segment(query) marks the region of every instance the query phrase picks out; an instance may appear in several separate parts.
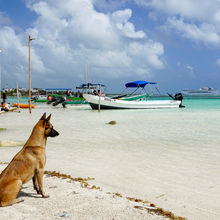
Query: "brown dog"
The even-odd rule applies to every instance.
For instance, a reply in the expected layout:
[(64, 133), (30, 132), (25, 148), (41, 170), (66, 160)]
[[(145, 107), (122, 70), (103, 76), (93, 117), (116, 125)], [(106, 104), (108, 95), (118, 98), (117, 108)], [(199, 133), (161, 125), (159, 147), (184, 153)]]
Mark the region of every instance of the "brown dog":
[(46, 113), (44, 113), (42, 117), (34, 127), (32, 131), (31, 135), (23, 147), (15, 156), (9, 164), (3, 171), (0, 176), (0, 206), (7, 206), (23, 201), (22, 199), (16, 199), (17, 196), (23, 185), (31, 179), (33, 180), (33, 185), (35, 190), (45, 198), (50, 196), (45, 195), (43, 188), (43, 180), (44, 168), (46, 160), (45, 148), (46, 146), (47, 137), (54, 137), (60, 134), (55, 130), (50, 122), (51, 114), (46, 119)]

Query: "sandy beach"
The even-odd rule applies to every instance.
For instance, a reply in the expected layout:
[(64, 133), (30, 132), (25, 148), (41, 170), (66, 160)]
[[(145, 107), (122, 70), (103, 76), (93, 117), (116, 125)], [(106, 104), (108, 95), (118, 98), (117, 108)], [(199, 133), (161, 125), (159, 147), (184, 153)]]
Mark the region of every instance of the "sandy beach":
[[(92, 178), (89, 180), (81, 178), (73, 178), (68, 175), (64, 175), (54, 172), (45, 171), (44, 180), (44, 188), (50, 196), (49, 198), (43, 198), (35, 192), (31, 181), (24, 185), (17, 197), (24, 199), (24, 202), (19, 203), (9, 207), (2, 207), (0, 210), (1, 219), (9, 220), (12, 219), (20, 220), (25, 219), (32, 219), (36, 220), (47, 219), (110, 219), (147, 219), (151, 220), (162, 219), (183, 219), (176, 216), (172, 213), (157, 207), (153, 204), (133, 198), (125, 198), (118, 193), (106, 192), (92, 184)], [(5, 163), (0, 163), (0, 173), (7, 164)]]
[[(47, 158), (45, 170), (49, 172), (44, 175), (44, 190), (51, 198), (43, 199), (33, 190), (32, 181), (24, 185), (19, 196), (23, 198), (24, 202), (0, 209), (0, 216), (7, 220), (12, 219), (117, 219), (165, 219), (214, 220), (220, 218), (219, 207), (220, 201), (218, 184), (219, 180), (218, 174), (219, 162), (219, 150), (218, 146), (219, 140), (217, 129), (219, 122), (213, 119), (218, 117), (219, 111), (214, 111), (210, 114), (204, 111), (159, 111), (104, 111), (100, 113), (93, 111), (87, 106), (81, 106), (64, 108), (45, 105), (39, 105), (29, 114), (28, 110), (22, 110), (21, 113), (11, 112), (1, 115), (1, 127), (6, 129), (0, 131), (0, 162), (10, 162), (13, 157), (21, 148), (29, 136), (33, 127), (45, 111), (52, 114), (51, 122), (60, 134), (57, 138), (48, 138), (46, 150)], [(114, 126), (107, 123), (113, 119), (117, 122)], [(0, 164), (1, 172), (7, 164)], [(206, 126), (209, 120), (214, 122)]]
[[(13, 219), (19, 220), (28, 219), (33, 219), (37, 220), (44, 219), (100, 219), (147, 219), (151, 220), (158, 219), (186, 219), (178, 216), (173, 213), (165, 210), (148, 201), (132, 197), (126, 197), (117, 192), (109, 192), (102, 189), (92, 183), (95, 179), (89, 177), (85, 178), (79, 177), (72, 177), (72, 175), (60, 173), (56, 171), (45, 171), (44, 180), (44, 189), (50, 197), (48, 198), (43, 198), (34, 191), (32, 181), (30, 181), (23, 186), (22, 190), (18, 193), (18, 198), (22, 198), (24, 201), (9, 207), (2, 207), (0, 211), (0, 217), (6, 220)], [(22, 142), (6, 140), (0, 141), (0, 147), (7, 148), (19, 146), (20, 149), (23, 144)], [(6, 162), (0, 161), (0, 173), (7, 166), (10, 161)], [(6, 128), (1, 128), (1, 131), (6, 131)], [(8, 114), (12, 114), (9, 111)], [(10, 149), (8, 153), (10, 154)]]

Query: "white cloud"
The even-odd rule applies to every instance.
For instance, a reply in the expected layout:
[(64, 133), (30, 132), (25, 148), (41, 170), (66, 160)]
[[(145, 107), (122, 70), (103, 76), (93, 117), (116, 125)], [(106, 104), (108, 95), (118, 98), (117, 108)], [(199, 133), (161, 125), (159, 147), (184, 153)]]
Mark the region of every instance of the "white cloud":
[(112, 14), (112, 18), (115, 23), (124, 23), (129, 22), (127, 21), (131, 18), (132, 14), (132, 10), (130, 9), (126, 9), (124, 10), (119, 10), (115, 12)]
[(135, 28), (133, 24), (127, 21), (131, 18), (132, 14), (132, 13), (131, 9), (126, 9), (124, 10), (119, 10), (115, 12), (112, 15), (112, 19), (114, 23), (115, 21), (116, 26), (121, 32), (122, 35), (127, 37), (130, 38), (143, 38), (147, 35), (142, 31), (139, 31), (135, 32)]
[(189, 71), (193, 71), (193, 67), (187, 64), (186, 67)]
[(166, 16), (165, 27), (168, 29), (172, 28), (176, 30), (181, 36), (197, 42), (203, 43), (208, 46), (213, 45), (218, 46), (220, 39), (220, 2), (217, 0), (209, 0), (211, 1), (203, 0), (186, 0), (182, 1), (176, 0), (147, 0), (149, 1), (141, 0), (134, 0), (138, 4), (144, 6), (150, 9), (154, 15), (162, 13)]
[(198, 26), (194, 24), (185, 23), (183, 19), (178, 19), (174, 17), (173, 18), (169, 18), (167, 22), (167, 26), (166, 27), (175, 29), (178, 32), (184, 37), (195, 41), (198, 42), (202, 42), (206, 44), (211, 44), (216, 45), (220, 43), (220, 35), (218, 34), (216, 29), (215, 26), (211, 25), (212, 24), (203, 23)]
[[(135, 0), (136, 3), (143, 6), (151, 8), (154, 10), (166, 13), (167, 15), (172, 16), (178, 15), (185, 18), (192, 19), (197, 19), (202, 21), (212, 20), (218, 10), (220, 6), (218, 0), (209, 0), (211, 1), (203, 0), (186, 0), (182, 1), (178, 0), (147, 0), (149, 1), (143, 0)], [(210, 12), (214, 12), (211, 15)]]
[[(8, 72), (21, 80), (23, 75), (28, 71), (28, 57), (27, 36), (29, 34), (37, 40), (31, 42), (32, 47), (32, 74), (33, 82), (39, 81), (48, 87), (50, 83), (54, 86), (65, 86), (68, 82), (71, 87), (73, 81), (81, 81), (85, 72), (86, 58), (91, 68), (91, 75), (100, 79), (105, 78), (124, 77), (127, 75), (132, 74), (135, 80), (135, 75), (144, 74), (148, 77), (153, 71), (151, 70), (165, 68), (162, 59), (164, 52), (163, 45), (148, 38), (142, 30), (136, 31), (135, 26), (130, 20), (132, 16), (132, 9), (127, 9), (107, 14), (95, 10), (92, 0), (65, 0), (65, 4), (59, 0), (26, 0), (27, 7), (37, 14), (37, 18), (30, 28), (26, 29), (26, 33), (17, 33), (10, 27), (5, 27), (0, 29), (0, 43), (5, 49), (10, 57), (10, 59), (13, 65), (9, 66), (9, 61), (5, 58), (4, 63), (8, 63), (5, 67)], [(12, 39), (14, 43), (11, 43)]]
[(164, 68), (164, 63), (160, 60), (160, 56), (162, 56), (164, 52), (163, 45), (159, 43), (150, 42), (143, 44), (137, 42), (135, 43), (130, 43), (128, 49), (128, 54), (131, 56), (135, 59), (137, 59), (137, 63), (139, 62), (143, 64), (144, 63), (151, 67), (156, 69), (160, 69)]
[[(26, 39), (26, 46), (23, 42), (23, 40), (21, 40), (21, 36), (16, 35), (15, 31), (11, 28), (9, 27), (5, 27), (0, 29), (0, 38), (1, 46), (3, 50), (1, 54), (1, 60), (4, 71), (2, 71), (6, 74), (7, 73), (9, 78), (13, 78), (13, 75), (18, 76), (21, 74), (23, 75), (27, 73), (28, 74), (28, 41), (27, 37)], [(36, 54), (34, 49), (31, 50), (32, 62), (32, 69), (40, 73), (45, 73), (46, 69), (40, 57)], [(26, 79), (25, 80), (23, 76), (18, 80), (23, 83)]]
[[(40, 2), (33, 5), (32, 8), (35, 12), (39, 14), (40, 16), (36, 22), (35, 26), (41, 34), (43, 38), (47, 38), (54, 39), (58, 38), (64, 40), (68, 40), (68, 44), (75, 40), (89, 47), (97, 47), (110, 48), (114, 46), (117, 47), (119, 43), (119, 39), (112, 26), (110, 20), (108, 16), (102, 13), (95, 11), (92, 4), (90, 0), (83, 0), (79, 1), (75, 0), (66, 0), (64, 4), (57, 0), (53, 0), (55, 1)], [(109, 41), (106, 44), (106, 39)]]
[(116, 24), (117, 28), (121, 31), (122, 35), (127, 37), (130, 38), (136, 38), (136, 39), (140, 38), (140, 39), (145, 37), (146, 35), (143, 31), (139, 31), (135, 32), (135, 29), (133, 24), (129, 22), (127, 22), (127, 23), (123, 25), (123, 24), (120, 23)]

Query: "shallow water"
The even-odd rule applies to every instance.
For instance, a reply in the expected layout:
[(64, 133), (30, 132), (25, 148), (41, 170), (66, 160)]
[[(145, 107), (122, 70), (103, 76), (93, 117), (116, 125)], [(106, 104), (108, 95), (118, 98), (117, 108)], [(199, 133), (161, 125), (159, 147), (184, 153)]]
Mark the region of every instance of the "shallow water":
[[(54, 107), (39, 103), (30, 115), (26, 109), (19, 113), (8, 113), (0, 116), (0, 127), (6, 127), (7, 131), (0, 131), (0, 140), (5, 140), (25, 142), (29, 136), (32, 128), (44, 112), (52, 113), (51, 120), (56, 130), (61, 134), (57, 137), (48, 139), (47, 148), (47, 160), (46, 169), (59, 171), (74, 176), (91, 177), (95, 178), (94, 184), (107, 191), (118, 192), (125, 196), (131, 196), (147, 200), (165, 209), (173, 212), (177, 215), (184, 216), (190, 219), (220, 219), (220, 179), (219, 175), (220, 163), (220, 138), (219, 134), (220, 116), (220, 99), (190, 99), (183, 102), (186, 107), (181, 109), (153, 110), (111, 110), (98, 112), (91, 110), (88, 105), (69, 106), (65, 109), (59, 106)], [(0, 161), (9, 161), (21, 147), (0, 147)], [(107, 124), (112, 120), (116, 120), (116, 125)]]

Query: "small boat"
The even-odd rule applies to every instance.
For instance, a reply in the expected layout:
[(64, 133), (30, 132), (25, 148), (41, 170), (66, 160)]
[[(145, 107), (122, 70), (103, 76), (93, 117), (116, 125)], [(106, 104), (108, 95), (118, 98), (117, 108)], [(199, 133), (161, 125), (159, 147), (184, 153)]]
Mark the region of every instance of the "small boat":
[(211, 87), (203, 87), (198, 90), (183, 89), (181, 92), (183, 95), (184, 96), (196, 96), (200, 97), (202, 96), (206, 97), (209, 96), (207, 97), (212, 96), (220, 96), (220, 94), (219, 90)]
[(37, 102), (35, 103), (41, 102), (45, 102), (45, 103), (47, 102), (55, 96), (60, 97), (64, 96), (59, 94), (61, 92), (65, 93), (63, 92), (66, 92), (68, 90), (72, 90), (69, 88), (46, 88), (45, 91), (45, 95), (38, 95), (32, 96), (32, 101)]
[(64, 102), (65, 106), (67, 104), (88, 104), (84, 99), (82, 96), (74, 97), (76, 96), (68, 96), (68, 98), (66, 94), (63, 95), (58, 93), (63, 92), (63, 93), (66, 92), (68, 90), (72, 90), (69, 88), (47, 88), (46, 90), (45, 88), (46, 94), (47, 95), (41, 95), (33, 96), (32, 99), (35, 103), (46, 103), (50, 104), (53, 103), (54, 105), (55, 106), (61, 103), (62, 105)]
[[(21, 103), (19, 105), (20, 108), (29, 108), (29, 104), (25, 104)], [(14, 107), (18, 107), (18, 103), (14, 103), (13, 106)], [(34, 104), (31, 104), (31, 108), (35, 108)]]
[[(175, 108), (184, 107), (182, 104), (182, 96), (180, 93), (175, 95), (174, 97), (170, 95), (169, 96), (173, 99), (171, 100), (149, 100), (148, 97), (149, 95), (145, 93), (146, 94), (134, 94), (134, 93), (130, 95), (121, 95), (114, 97), (109, 97), (100, 95), (88, 94), (83, 94), (83, 97), (87, 100), (90, 105), (92, 109), (146, 109), (150, 109), (171, 108)], [(135, 92), (137, 92), (137, 88), (145, 91), (144, 89), (146, 85), (153, 85), (157, 84), (155, 82), (139, 81), (135, 81), (125, 84), (126, 89), (127, 88), (136, 88)]]
[[(56, 105), (62, 104), (63, 107), (66, 107), (67, 104), (75, 105), (80, 104), (88, 104), (88, 102), (84, 99), (82, 94), (85, 93), (93, 93), (95, 90), (96, 92), (97, 86), (100, 84), (87, 83), (85, 84), (81, 84), (81, 85), (76, 87), (77, 91), (75, 92), (74, 96), (68, 95), (65, 93), (64, 95), (56, 94), (51, 94), (47, 96), (49, 98), (46, 100), (48, 105), (52, 103), (53, 106), (58, 106)], [(62, 91), (62, 92), (71, 90), (72, 89), (60, 88), (54, 88), (52, 89), (46, 89), (46, 91), (54, 91), (59, 92), (57, 91)], [(105, 86), (103, 85), (102, 85), (103, 87)]]
[(47, 102), (48, 100), (47, 101), (47, 96), (45, 95), (35, 95), (37, 96), (32, 96), (31, 99), (32, 101), (37, 102)]

